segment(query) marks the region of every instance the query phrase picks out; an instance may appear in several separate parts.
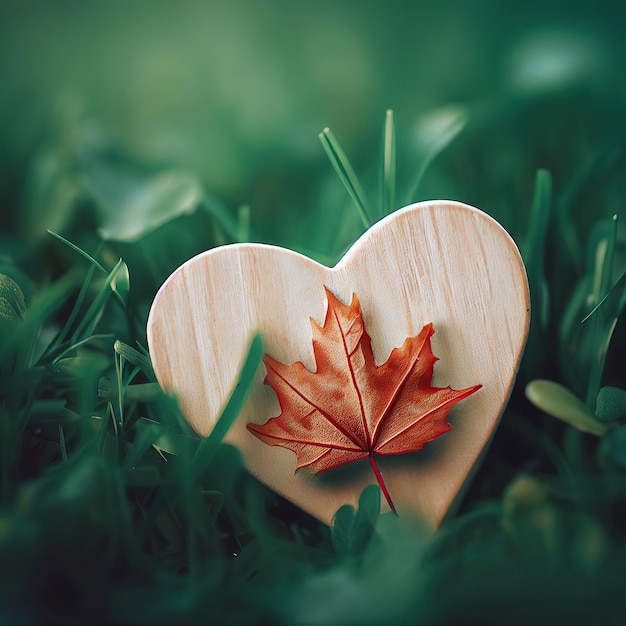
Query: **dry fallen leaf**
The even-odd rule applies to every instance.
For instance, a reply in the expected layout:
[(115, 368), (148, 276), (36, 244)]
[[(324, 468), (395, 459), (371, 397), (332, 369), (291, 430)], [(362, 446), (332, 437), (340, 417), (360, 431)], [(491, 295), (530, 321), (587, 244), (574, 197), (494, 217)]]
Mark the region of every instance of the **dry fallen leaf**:
[(250, 423), (248, 429), (267, 444), (285, 447), (297, 454), (297, 469), (307, 467), (318, 473), (367, 457), (390, 508), (396, 511), (376, 461), (376, 456), (401, 454), (422, 449), (424, 445), (452, 428), (445, 419), (453, 405), (477, 391), (481, 385), (459, 390), (431, 387), (433, 368), (437, 359), (432, 355), (430, 338), (434, 332), (432, 324), (426, 324), (417, 336), (406, 339), (402, 347), (394, 349), (385, 363), (376, 367), (371, 347), (371, 340), (365, 328), (358, 299), (354, 293), (350, 305), (344, 305), (326, 288), (328, 307), (323, 327), (311, 320), (313, 347), (317, 370), (311, 373), (300, 361), (287, 366), (266, 355), (267, 376), (264, 381), (276, 391), (282, 412), (262, 425)]

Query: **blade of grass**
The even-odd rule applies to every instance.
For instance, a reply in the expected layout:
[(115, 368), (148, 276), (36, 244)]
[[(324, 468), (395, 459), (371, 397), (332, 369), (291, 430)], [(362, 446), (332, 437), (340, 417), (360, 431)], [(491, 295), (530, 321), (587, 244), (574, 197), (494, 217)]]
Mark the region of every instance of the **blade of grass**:
[[(594, 410), (596, 398), (600, 388), (609, 346), (618, 318), (621, 313), (620, 307), (612, 309), (598, 309), (598, 313), (591, 319), (591, 327), (590, 332), (593, 338), (593, 345), (598, 347), (591, 362), (586, 399), (587, 406)], [(599, 271), (597, 283), (597, 290), (594, 294), (594, 301), (598, 303), (606, 300), (609, 294), (613, 291), (610, 287), (612, 281), (617, 235), (617, 216), (614, 214), (607, 238), (601, 241), (599, 247), (603, 251), (598, 257), (598, 265)], [(620, 297), (620, 301), (624, 298)]]
[(86, 252), (65, 238), (58, 234), (48, 229), (47, 232), (56, 238), (88, 260), (93, 266), (97, 268), (104, 273), (107, 274), (107, 270), (98, 262), (91, 256)]
[(395, 128), (393, 110), (387, 110), (383, 132), (381, 168), (381, 183), (380, 188), (381, 192), (379, 217), (383, 217), (391, 213), (394, 209), (396, 176), (396, 147)]
[(78, 348), (92, 341), (103, 339), (110, 339), (114, 336), (110, 334), (99, 334), (90, 336), (83, 339), (77, 342), (72, 344), (63, 350), (53, 359), (52, 363), (53, 367), (69, 353)]
[(142, 354), (149, 358), (149, 352), (147, 348), (142, 345), (139, 341), (136, 341), (138, 347), (141, 354)]
[[(97, 261), (90, 255), (79, 247), (60, 235), (50, 230), (46, 231), (53, 236), (89, 261), (92, 268), (96, 268), (106, 274), (107, 274), (107, 270)], [(126, 303), (124, 299), (124, 295), (119, 291), (115, 281), (112, 284), (112, 289), (115, 296), (123, 308), (126, 308)], [(128, 269), (124, 264), (125, 273), (123, 282), (125, 286), (126, 293), (128, 290)], [(100, 243), (99, 250), (103, 247), (104, 243)], [(82, 305), (82, 301), (79, 293), (79, 300)], [(93, 270), (90, 275), (93, 276)]]
[(115, 352), (122, 356), (133, 365), (141, 369), (151, 380), (155, 381), (156, 379), (150, 358), (124, 343), (118, 340), (114, 344), (114, 348)]
[(117, 401), (119, 413), (118, 417), (119, 421), (119, 425), (123, 434), (124, 424), (124, 383), (123, 378), (124, 358), (121, 354), (116, 354), (115, 363), (117, 390)]
[(569, 424), (580, 431), (600, 436), (606, 432), (607, 427), (596, 419), (592, 410), (570, 391), (562, 385), (549, 380), (538, 379), (532, 381), (526, 386), (525, 393), (528, 400), (541, 410)]
[(63, 462), (66, 463), (68, 462), (68, 459), (66, 443), (63, 425), (58, 423), (59, 438), (61, 453)]
[[(126, 384), (124, 396), (127, 402), (150, 402), (158, 400), (163, 397), (163, 391), (158, 383), (148, 383)], [(98, 389), (98, 397), (107, 400), (117, 399), (117, 391), (110, 389)]]
[(80, 283), (80, 272), (74, 268), (61, 278), (41, 290), (30, 302), (25, 312), (23, 320), (10, 335), (5, 336), (4, 341), (0, 343), (0, 361), (14, 350), (18, 359), (14, 367), (30, 367), (39, 361), (49, 349), (40, 339), (40, 333), (45, 321), (59, 309)]
[[(165, 427), (158, 422), (149, 418), (139, 417), (135, 423), (134, 427), (138, 437), (142, 437), (147, 432), (149, 435), (149, 445), (160, 451), (173, 455), (182, 456), (189, 459), (197, 449), (200, 439), (196, 436), (190, 436)], [(139, 459), (136, 453), (133, 450), (133, 455), (135, 459)]]
[(369, 228), (373, 223), (369, 212), (367, 199), (360, 183), (345, 153), (329, 128), (325, 128), (323, 132), (318, 135), (332, 165), (355, 205), (363, 222), (365, 228)]
[(611, 289), (594, 307), (581, 321), (581, 323), (585, 323), (598, 312), (598, 310), (602, 307), (610, 300), (615, 301), (612, 308), (610, 302), (605, 305), (620, 313), (624, 305), (623, 301), (626, 294), (626, 270)]
[(547, 234), (551, 213), (552, 181), (550, 172), (544, 169), (537, 170), (528, 232), (525, 244), (523, 248), (523, 257), (526, 267), (533, 304), (531, 315), (539, 324), (542, 329), (547, 325), (549, 312), (548, 294), (545, 284), (544, 260)]
[(77, 328), (72, 337), (72, 341), (76, 342), (86, 335), (91, 334), (97, 323), (100, 314), (101, 314), (108, 299), (113, 292), (112, 288), (112, 284), (118, 274), (125, 265), (121, 258), (108, 276), (104, 285), (91, 304)]
[(611, 227), (607, 241), (606, 250), (602, 269), (600, 289), (600, 298), (603, 298), (610, 292), (613, 275), (613, 271), (618, 230), (618, 217), (615, 213), (612, 218)]
[(550, 172), (544, 169), (539, 169), (536, 174), (535, 188), (531, 210), (528, 232), (522, 253), (532, 290), (533, 282), (538, 287), (544, 275), (544, 255), (547, 232), (550, 219), (550, 212), (552, 189), (552, 182)]
[(61, 332), (53, 344), (54, 347), (58, 346), (63, 343), (75, 321), (86, 296), (91, 280), (96, 269), (96, 265), (91, 265), (89, 268), (71, 312)]
[(545, 332), (549, 319), (549, 292), (546, 286), (544, 267), (544, 260), (547, 235), (551, 212), (552, 181), (550, 173), (544, 169), (539, 169), (536, 174), (534, 191), (529, 220), (528, 233), (522, 249), (522, 253), (527, 272), (532, 304), (530, 333), (523, 365), (523, 375), (532, 376), (531, 372), (540, 368), (544, 357), (544, 351), (543, 347)]
[(241, 411), (262, 357), (263, 353), (263, 343), (260, 335), (256, 334), (252, 340), (239, 375), (237, 382), (211, 434), (201, 442), (191, 462), (192, 470), (195, 475), (200, 474), (205, 467), (209, 464), (217, 448)]
[(575, 287), (565, 307), (562, 312), (558, 330), (560, 364), (566, 380), (572, 388), (577, 387), (576, 383), (579, 359), (578, 354), (581, 337), (580, 321), (581, 311), (586, 311), (589, 294), (591, 290), (592, 278), (588, 273)]
[(559, 222), (559, 229), (560, 237), (568, 254), (568, 260), (580, 275), (583, 271), (584, 252), (576, 229), (574, 220), (571, 214), (573, 208), (579, 201), (580, 194), (584, 192), (585, 188), (597, 181), (599, 177), (614, 167), (623, 156), (623, 148), (612, 143), (592, 155), (588, 161), (583, 163), (572, 176), (560, 195), (560, 199), (556, 207), (556, 216)]
[[(185, 477), (185, 484), (193, 484), (212, 460), (227, 432), (238, 416), (242, 408), (263, 355), (263, 344), (260, 335), (256, 334), (252, 340), (234, 388), (211, 434), (201, 441), (189, 463), (180, 467)], [(165, 490), (160, 490), (152, 503), (149, 513), (145, 516), (142, 524), (144, 533), (149, 531), (161, 513), (174, 503), (168, 498)], [(167, 457), (160, 453), (163, 459), (167, 462)], [(177, 493), (178, 498), (183, 494)]]

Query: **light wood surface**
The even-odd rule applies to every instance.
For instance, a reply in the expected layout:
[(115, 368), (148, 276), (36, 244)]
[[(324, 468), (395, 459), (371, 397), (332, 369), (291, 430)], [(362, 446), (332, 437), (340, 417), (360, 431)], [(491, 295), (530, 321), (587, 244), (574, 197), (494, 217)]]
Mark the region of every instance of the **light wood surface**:
[[(417, 514), (434, 527), (439, 524), (473, 472), (496, 427), (510, 393), (527, 336), (529, 323), (529, 295), (525, 270), (517, 248), (503, 228), (485, 213), (463, 204), (449, 201), (430, 201), (408, 206), (383, 219), (364, 234), (333, 269), (298, 254), (272, 245), (238, 244), (217, 248), (196, 256), (173, 273), (157, 294), (148, 321), (149, 347), (157, 378), (164, 389), (177, 394), (183, 414), (200, 434), (208, 435), (232, 389), (252, 334), (260, 329), (267, 353), (285, 364), (301, 361), (314, 371), (310, 320), (323, 323), (326, 305), (324, 285), (346, 304), (354, 291), (359, 297), (377, 364), (384, 362), (391, 351), (430, 322), (434, 324), (433, 353), (440, 359), (435, 366), (433, 385), (459, 389), (481, 383), (484, 388), (452, 409), (449, 420), (453, 428), (419, 452), (395, 457), (379, 457), (380, 468), (400, 515)], [(295, 455), (287, 449), (266, 445), (245, 429), (248, 422), (263, 423), (281, 412), (274, 391), (263, 383), (266, 368), (261, 365), (244, 409), (225, 439), (242, 450), (247, 468), (265, 484), (328, 524), (341, 504), (355, 504), (364, 485), (377, 482), (366, 460), (317, 476), (304, 469), (294, 474)]]

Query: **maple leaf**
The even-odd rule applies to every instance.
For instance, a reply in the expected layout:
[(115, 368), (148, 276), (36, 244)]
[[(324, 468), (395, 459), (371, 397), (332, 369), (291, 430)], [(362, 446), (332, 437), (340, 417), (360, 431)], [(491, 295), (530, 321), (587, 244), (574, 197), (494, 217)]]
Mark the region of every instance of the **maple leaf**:
[(317, 371), (311, 372), (300, 361), (287, 366), (266, 354), (264, 360), (267, 370), (265, 381), (276, 392), (282, 413), (261, 425), (250, 423), (246, 427), (266, 444), (285, 447), (296, 453), (296, 470), (307, 466), (317, 474), (360, 459), (368, 458), (381, 489), (392, 511), (397, 514), (377, 463), (376, 456), (401, 454), (421, 450), (425, 444), (452, 429), (446, 419), (453, 405), (477, 391), (481, 385), (459, 390), (431, 387), (434, 365), (437, 360), (431, 349), (432, 324), (426, 324), (415, 337), (407, 338), (401, 348), (394, 348), (386, 362), (379, 366), (375, 364), (370, 337), (365, 329), (358, 297), (353, 293), (351, 305), (344, 305), (325, 287), (328, 304), (324, 325), (320, 327), (312, 318), (312, 342)]

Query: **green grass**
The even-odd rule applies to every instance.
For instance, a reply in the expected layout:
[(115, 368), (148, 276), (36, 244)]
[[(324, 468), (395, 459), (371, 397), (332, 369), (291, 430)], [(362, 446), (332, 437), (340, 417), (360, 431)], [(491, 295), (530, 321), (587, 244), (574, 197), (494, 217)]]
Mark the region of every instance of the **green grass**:
[[(418, 95), (411, 86), (409, 63), (394, 80), (392, 54), (372, 55), (370, 71), (390, 101), (350, 101), (319, 121), (302, 102), (297, 80), (291, 98), (307, 133), (303, 149), (280, 93), (272, 104), (285, 114), (285, 133), (269, 140), (262, 132), (267, 118), (245, 127), (265, 140), (241, 139), (227, 109), (211, 101), (235, 145), (203, 146), (191, 155), (156, 159), (146, 133), (111, 104), (109, 92), (87, 80), (84, 84), (99, 105), (84, 112), (71, 97), (60, 99), (54, 115), (33, 113), (33, 101), (23, 118), (0, 97), (4, 138), (0, 156), (5, 166), (0, 197), (10, 211), (0, 237), (0, 624), (381, 624), (622, 623), (625, 609), (621, 579), (626, 565), (626, 335), (622, 317), (626, 302), (626, 103), (616, 67), (623, 50), (611, 20), (593, 18), (604, 48), (593, 37), (593, 28), (573, 27), (574, 47), (559, 50), (574, 61), (583, 44), (591, 46), (603, 62), (585, 75), (553, 75), (548, 83), (527, 57), (550, 48), (526, 39), (519, 25), (504, 34), (483, 25), (487, 7), (475, 14), (460, 12), (448, 25), (457, 33), (454, 59), (475, 63), (472, 87), (457, 73), (455, 88), (444, 80), (457, 65), (442, 60), (430, 67), (421, 57), (437, 43), (436, 15), (423, 27), (424, 44), (415, 62), (425, 63)], [(476, 205), (503, 223), (520, 247), (528, 271), (533, 309), (529, 341), (516, 385), (499, 430), (464, 500), (434, 537), (417, 523), (377, 514), (380, 492), (371, 486), (362, 495), (357, 509), (343, 506), (329, 529), (264, 487), (244, 470), (238, 450), (221, 442), (236, 417), (263, 352), (260, 338), (253, 339), (238, 384), (211, 436), (201, 441), (156, 383), (146, 343), (146, 321), (155, 292), (172, 270), (198, 252), (233, 241), (261, 241), (293, 248), (331, 266), (368, 226), (407, 203), (442, 196)], [(382, 8), (357, 17), (348, 7), (334, 9), (340, 41), (348, 53), (364, 33), (376, 32)], [(208, 132), (196, 108), (211, 86), (196, 85), (184, 101), (187, 113), (172, 117), (188, 145), (196, 127)], [(493, 50), (508, 51), (513, 41), (506, 81), (493, 78)], [(44, 90), (44, 59), (24, 66), (24, 80)], [(165, 107), (171, 93), (148, 73), (142, 85)], [(122, 67), (115, 49), (110, 59), (85, 47), (91, 67)], [(61, 67), (66, 40), (52, 53), (51, 68)], [(55, 24), (36, 20), (27, 40)], [(25, 119), (40, 119), (39, 134), (28, 135)], [(324, 97), (310, 92), (311, 107), (324, 111)], [(300, 63), (315, 68), (313, 52), (301, 51)], [(15, 101), (28, 102), (13, 76)], [(357, 60), (346, 60), (359, 89)], [(463, 42), (484, 40), (484, 48), (470, 49)], [(150, 127), (163, 142), (161, 119)], [(190, 32), (198, 55), (202, 33)]]

